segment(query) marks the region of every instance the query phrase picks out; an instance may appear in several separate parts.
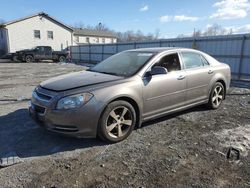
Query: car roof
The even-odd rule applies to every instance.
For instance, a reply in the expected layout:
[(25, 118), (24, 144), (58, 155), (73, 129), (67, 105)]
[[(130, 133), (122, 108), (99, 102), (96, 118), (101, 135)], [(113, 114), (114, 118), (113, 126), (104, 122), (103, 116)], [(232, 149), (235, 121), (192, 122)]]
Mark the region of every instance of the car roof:
[(137, 52), (148, 53), (160, 54), (166, 52), (184, 52), (182, 51), (189, 52), (193, 52), (201, 54), (204, 56), (205, 56), (206, 60), (208, 60), (210, 64), (215, 65), (219, 63), (219, 61), (218, 61), (211, 56), (201, 51), (194, 49), (188, 48), (172, 47), (156, 47), (152, 48), (140, 48), (136, 49), (128, 50), (127, 51)]
[(126, 51), (142, 52), (157, 53), (165, 52), (170, 51), (188, 51), (199, 52), (199, 51), (192, 49), (188, 48), (172, 47), (156, 47), (152, 48), (141, 48), (128, 50)]

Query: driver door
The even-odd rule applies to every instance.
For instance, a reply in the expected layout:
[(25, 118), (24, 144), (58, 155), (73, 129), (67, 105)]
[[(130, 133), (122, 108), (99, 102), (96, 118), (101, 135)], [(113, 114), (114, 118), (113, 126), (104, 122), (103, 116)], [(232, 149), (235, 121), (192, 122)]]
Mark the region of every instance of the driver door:
[(143, 78), (143, 86), (144, 108), (144, 118), (150, 117), (149, 118), (160, 114), (170, 110), (181, 106), (185, 104), (186, 90), (186, 86), (187, 82), (186, 77), (186, 73), (183, 69), (180, 63), (179, 58), (179, 53), (173, 53), (162, 57), (159, 61), (152, 66), (162, 66), (168, 70), (168, 74), (161, 74)]
[(44, 47), (40, 46), (36, 48), (35, 59), (43, 59), (44, 55)]

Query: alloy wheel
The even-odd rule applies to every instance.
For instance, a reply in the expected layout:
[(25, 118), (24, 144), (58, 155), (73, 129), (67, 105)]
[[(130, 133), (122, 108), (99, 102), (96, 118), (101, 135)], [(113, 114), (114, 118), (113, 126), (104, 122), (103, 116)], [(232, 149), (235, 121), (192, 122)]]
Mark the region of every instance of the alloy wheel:
[(133, 124), (132, 115), (131, 111), (126, 107), (124, 106), (120, 106), (114, 109), (110, 112), (106, 122), (106, 130), (109, 135), (110, 136), (114, 138), (119, 138), (125, 135), (129, 132), (130, 128), (132, 125)]
[(224, 92), (222, 86), (218, 85), (219, 86), (216, 86), (213, 92), (212, 101), (212, 102), (216, 107), (219, 106), (223, 99)]
[(33, 57), (31, 56), (27, 56), (26, 58), (26, 62), (29, 63), (31, 63), (33, 61)]
[(64, 62), (65, 61), (65, 57), (61, 56), (59, 59), (59, 62)]

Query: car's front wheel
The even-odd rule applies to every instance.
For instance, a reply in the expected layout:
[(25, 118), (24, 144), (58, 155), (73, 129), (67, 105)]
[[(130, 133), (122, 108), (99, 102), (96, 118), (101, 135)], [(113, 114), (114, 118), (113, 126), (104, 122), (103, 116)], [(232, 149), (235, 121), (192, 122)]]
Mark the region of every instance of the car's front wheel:
[(14, 55), (12, 59), (14, 62), (18, 62), (19, 61), (18, 56)]
[(221, 104), (224, 98), (225, 92), (224, 86), (219, 82), (216, 82), (211, 91), (209, 100), (208, 105), (210, 108), (215, 109), (219, 108), (219, 107)]
[(114, 101), (107, 106), (103, 113), (101, 118), (99, 122), (98, 132), (98, 136), (105, 141), (111, 142), (113, 143), (121, 141), (128, 137), (134, 128), (136, 123), (136, 113), (132, 105), (129, 103), (125, 101)]
[(26, 62), (29, 63), (34, 62), (34, 59), (32, 55), (27, 55), (25, 58)]

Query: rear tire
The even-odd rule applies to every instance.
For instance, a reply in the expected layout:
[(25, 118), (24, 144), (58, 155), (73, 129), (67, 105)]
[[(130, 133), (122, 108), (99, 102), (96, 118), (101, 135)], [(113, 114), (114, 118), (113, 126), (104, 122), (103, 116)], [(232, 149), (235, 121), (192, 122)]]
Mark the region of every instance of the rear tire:
[(101, 139), (110, 143), (114, 143), (119, 142), (125, 139), (130, 135), (134, 128), (136, 123), (136, 113), (132, 105), (129, 103), (125, 101), (114, 101), (107, 106), (102, 115), (99, 121), (98, 131), (98, 135)]
[(213, 87), (210, 93), (209, 101), (207, 105), (208, 107), (212, 109), (216, 109), (220, 107), (221, 104), (224, 99), (225, 93), (225, 89), (223, 85), (219, 82), (216, 82)]
[(28, 63), (30, 63), (34, 62), (34, 59), (32, 55), (28, 55), (25, 57), (25, 61)]
[(58, 60), (60, 61), (58, 62), (65, 62), (66, 58), (63, 56), (59, 56)]

